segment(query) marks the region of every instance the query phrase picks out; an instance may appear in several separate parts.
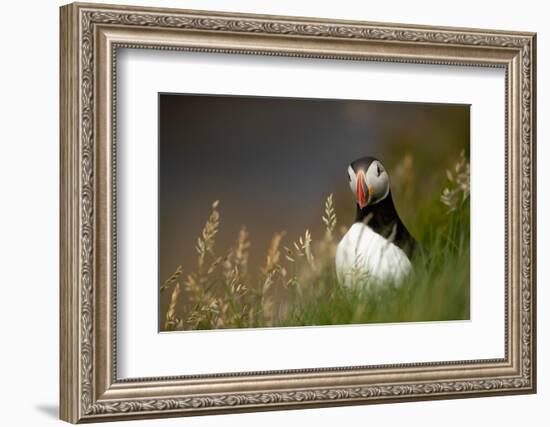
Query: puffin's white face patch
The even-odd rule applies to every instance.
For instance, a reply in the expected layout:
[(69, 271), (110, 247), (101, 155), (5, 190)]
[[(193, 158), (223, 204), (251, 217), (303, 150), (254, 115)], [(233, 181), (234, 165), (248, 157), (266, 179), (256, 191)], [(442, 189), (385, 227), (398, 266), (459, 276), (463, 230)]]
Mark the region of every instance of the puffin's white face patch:
[(370, 165), (366, 173), (366, 180), (367, 184), (370, 189), (371, 198), (369, 200), (369, 204), (373, 204), (377, 203), (382, 200), (388, 195), (390, 188), (389, 177), (387, 173), (382, 165), (379, 161), (373, 161)]
[(357, 188), (357, 176), (351, 165), (348, 167), (349, 182), (350, 188), (353, 194), (356, 196)]

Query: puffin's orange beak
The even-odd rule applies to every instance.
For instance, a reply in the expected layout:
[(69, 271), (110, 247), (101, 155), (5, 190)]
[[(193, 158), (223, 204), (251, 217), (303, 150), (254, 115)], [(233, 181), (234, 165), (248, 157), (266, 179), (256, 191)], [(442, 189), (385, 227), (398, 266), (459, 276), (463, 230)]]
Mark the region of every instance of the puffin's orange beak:
[(359, 171), (357, 174), (357, 200), (360, 207), (362, 209), (367, 206), (369, 197), (369, 190), (367, 186), (367, 191), (365, 191), (366, 184), (365, 181), (365, 176), (363, 171)]

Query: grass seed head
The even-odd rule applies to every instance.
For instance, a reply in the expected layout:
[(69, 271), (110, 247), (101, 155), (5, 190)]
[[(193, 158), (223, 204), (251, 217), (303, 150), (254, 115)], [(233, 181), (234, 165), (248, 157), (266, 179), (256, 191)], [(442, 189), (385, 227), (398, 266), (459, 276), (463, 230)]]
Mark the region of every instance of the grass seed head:
[(440, 197), (441, 202), (447, 206), (449, 213), (457, 210), (459, 206), (469, 198), (470, 192), (470, 163), (466, 159), (464, 150), (460, 153), (460, 157), (454, 167), (454, 171), (446, 170), (446, 175), (450, 185), (444, 189)]
[(176, 308), (178, 300), (179, 295), (181, 290), (179, 283), (176, 283), (171, 295), (170, 303), (168, 309), (166, 313), (165, 324), (165, 329), (170, 330), (175, 328), (178, 323), (178, 320), (176, 316)]
[(183, 270), (182, 265), (178, 266), (175, 272), (162, 284), (160, 288), (160, 292), (163, 292), (175, 283), (181, 274), (182, 274)]
[(219, 200), (213, 201), (211, 213), (202, 231), (201, 236), (197, 240), (196, 248), (198, 255), (198, 263), (199, 269), (202, 269), (207, 252), (214, 255), (214, 251), (215, 237), (219, 228), (219, 220), (220, 216), (217, 208), (219, 204)]
[(324, 215), (322, 216), (322, 220), (326, 227), (325, 234), (325, 239), (328, 241), (332, 241), (335, 228), (336, 227), (337, 219), (334, 208), (333, 198), (333, 194), (331, 193), (326, 200), (325, 205)]

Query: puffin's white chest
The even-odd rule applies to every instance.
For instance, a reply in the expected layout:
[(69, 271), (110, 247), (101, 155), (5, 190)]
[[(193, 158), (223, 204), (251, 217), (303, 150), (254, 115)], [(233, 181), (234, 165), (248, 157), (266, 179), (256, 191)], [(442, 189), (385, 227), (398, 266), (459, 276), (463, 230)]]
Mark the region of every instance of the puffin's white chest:
[(360, 286), (369, 288), (383, 282), (391, 281), (398, 285), (411, 270), (411, 263), (403, 250), (374, 231), (363, 223), (355, 223), (344, 236), (338, 245), (336, 253), (336, 269), (338, 280), (343, 286), (350, 287)]

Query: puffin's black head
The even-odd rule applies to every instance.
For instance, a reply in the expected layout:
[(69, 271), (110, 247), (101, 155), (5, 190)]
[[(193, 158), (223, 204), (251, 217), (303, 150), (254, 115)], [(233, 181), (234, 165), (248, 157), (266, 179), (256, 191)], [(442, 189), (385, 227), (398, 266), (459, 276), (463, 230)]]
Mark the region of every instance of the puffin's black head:
[(372, 157), (363, 157), (352, 162), (348, 167), (348, 175), (349, 183), (352, 193), (355, 195), (358, 206), (362, 209), (369, 205), (373, 205), (385, 199), (388, 195), (390, 191), (390, 183), (388, 174), (380, 161)]

